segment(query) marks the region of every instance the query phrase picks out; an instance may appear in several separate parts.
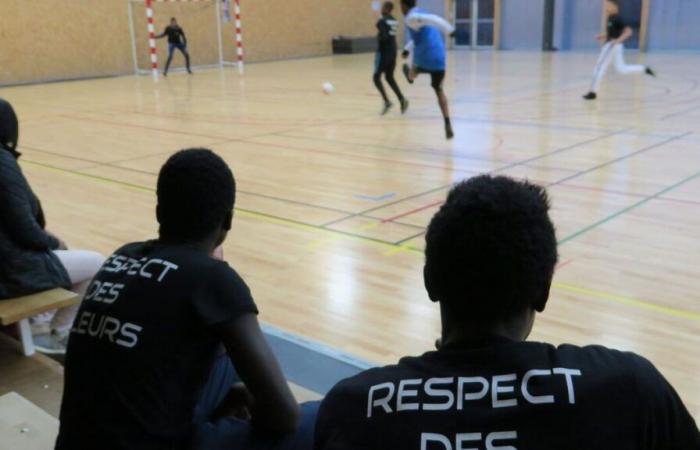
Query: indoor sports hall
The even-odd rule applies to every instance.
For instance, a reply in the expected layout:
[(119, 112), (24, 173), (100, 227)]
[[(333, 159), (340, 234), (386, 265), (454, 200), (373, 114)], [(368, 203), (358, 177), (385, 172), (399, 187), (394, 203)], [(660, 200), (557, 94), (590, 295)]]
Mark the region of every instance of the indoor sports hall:
[[(448, 337), (440, 303), (431, 303), (424, 278), (426, 235), (429, 224), (457, 183), (485, 173), (543, 186), (549, 195), (558, 253), (546, 309), (538, 312), (528, 340), (550, 344), (597, 345), (641, 355), (655, 366), (696, 422), (700, 419), (700, 145), (700, 2), (689, 0), (579, 0), (417, 0), (394, 0), (390, 15), (383, 2), (363, 0), (0, 0), (0, 97), (15, 111), (19, 132), (12, 148), (0, 139), (0, 152), (22, 157), (0, 159), (0, 260), (0, 376), (0, 450), (55, 448), (60, 417), (74, 416), (64, 394), (64, 371), (92, 370), (102, 387), (122, 385), (108, 377), (116, 365), (136, 364), (125, 350), (104, 349), (111, 357), (100, 359), (73, 343), (75, 334), (93, 335), (84, 308), (94, 302), (107, 314), (120, 303), (117, 281), (99, 285), (105, 271), (136, 273), (147, 284), (147, 265), (166, 257), (120, 266), (116, 250), (126, 244), (159, 237), (159, 174), (175, 151), (205, 147), (221, 157), (235, 175), (235, 203), (230, 230), (218, 253), (249, 287), (263, 336), (298, 402), (321, 401), (340, 380), (439, 348)], [(519, 438), (486, 434), (500, 428), (457, 430), (479, 434), (480, 444), (423, 434), (413, 447), (423, 450), (551, 448), (530, 446), (525, 423), (518, 426)], [(483, 403), (497, 419), (501, 399), (542, 400), (516, 369), (514, 377), (484, 382)], [(371, 393), (358, 408), (358, 422), (386, 412), (386, 418), (419, 420), (418, 403), (400, 403), (422, 395), (396, 384), (397, 398), (379, 408)], [(23, 258), (24, 232), (31, 228), (53, 240), (41, 260), (62, 264), (72, 281), (46, 285), (43, 265)], [(101, 258), (80, 291), (65, 260), (51, 251), (87, 250)], [(385, 102), (372, 79), (386, 64), (384, 58), (395, 58), (395, 79), (406, 101), (399, 100), (384, 78)], [(137, 303), (160, 302), (150, 315), (154, 325), (169, 321), (170, 299), (187, 293), (140, 296)], [(420, 59), (437, 47), (420, 48), (430, 35), (443, 47), (444, 68), (425, 68)], [(165, 342), (182, 331), (175, 326), (153, 325), (140, 333), (163, 328), (158, 351), (178, 356)], [(25, 209), (15, 210), (15, 174), (20, 187), (36, 194)], [(72, 309), (65, 337), (54, 340), (57, 315)], [(507, 279), (520, 245), (503, 255), (502, 276)], [(533, 365), (542, 381), (558, 370), (556, 365)], [(633, 433), (664, 421), (658, 415), (639, 428), (609, 425)], [(214, 198), (220, 186), (214, 177), (202, 175)], [(231, 358), (246, 384), (246, 373), (225, 339)], [(363, 447), (324, 444), (316, 432), (316, 449)], [(233, 439), (228, 447), (201, 444), (200, 448), (250, 448)], [(600, 405), (586, 416), (593, 423), (608, 407)], [(0, 138), (12, 121), (0, 111)], [(574, 383), (596, 375), (579, 367)], [(92, 399), (108, 412), (110, 396)], [(620, 394), (633, 382), (615, 378)], [(585, 393), (578, 391), (577, 406), (586, 407)], [(449, 114), (438, 104), (436, 94), (449, 104)], [(674, 448), (698, 449), (688, 440)], [(246, 403), (256, 424), (256, 404)], [(24, 290), (13, 289), (17, 279), (25, 280)], [(95, 448), (70, 443), (56, 448)], [(102, 324), (97, 345), (106, 346)], [(545, 408), (532, 412), (546, 421)], [(568, 448), (592, 448), (575, 441)], [(27, 254), (41, 252), (28, 243)], [(460, 412), (469, 425), (468, 408)]]

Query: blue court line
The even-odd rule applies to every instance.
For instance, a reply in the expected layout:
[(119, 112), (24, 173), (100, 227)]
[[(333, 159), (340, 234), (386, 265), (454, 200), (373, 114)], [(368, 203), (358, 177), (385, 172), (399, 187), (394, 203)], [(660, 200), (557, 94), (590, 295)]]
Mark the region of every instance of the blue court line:
[(358, 194), (354, 195), (353, 197), (357, 199), (377, 202), (394, 198), (397, 194), (395, 192), (392, 192), (384, 194), (377, 196), (373, 196)]
[(287, 379), (292, 382), (314, 392), (324, 395), (339, 381), (357, 374), (376, 365), (330, 347), (295, 334), (287, 332), (263, 323), (261, 326), (266, 337), (277, 358)]

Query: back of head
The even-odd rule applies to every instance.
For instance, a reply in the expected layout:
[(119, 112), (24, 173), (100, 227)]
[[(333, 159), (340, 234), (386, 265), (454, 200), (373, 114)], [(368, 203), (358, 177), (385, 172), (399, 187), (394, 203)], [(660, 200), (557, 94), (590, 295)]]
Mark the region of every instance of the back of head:
[(386, 1), (382, 6), (382, 12), (386, 14), (390, 14), (392, 11), (393, 13), (394, 5), (391, 1)]
[(407, 11), (416, 6), (416, 0), (401, 0), (401, 5), (403, 10), (406, 11)]
[(548, 214), (549, 202), (545, 189), (528, 182), (516, 181), (508, 177), (483, 175), (472, 178), (457, 185), (450, 192), (445, 203), (432, 219), (426, 234), (425, 283), (432, 300), (438, 301), (466, 322), (491, 323), (511, 318), (529, 309), (544, 310), (557, 258), (555, 230)]
[(0, 146), (17, 157), (20, 155), (16, 150), (18, 139), (19, 126), (17, 117), (13, 108), (10, 103), (5, 100), (0, 98)]
[(160, 237), (169, 241), (184, 242), (202, 241), (217, 230), (227, 231), (230, 227), (230, 221), (235, 201), (235, 180), (230, 168), (221, 158), (210, 150), (198, 148), (179, 151), (169, 158), (160, 171), (157, 186), (158, 208), (157, 214), (160, 227)]

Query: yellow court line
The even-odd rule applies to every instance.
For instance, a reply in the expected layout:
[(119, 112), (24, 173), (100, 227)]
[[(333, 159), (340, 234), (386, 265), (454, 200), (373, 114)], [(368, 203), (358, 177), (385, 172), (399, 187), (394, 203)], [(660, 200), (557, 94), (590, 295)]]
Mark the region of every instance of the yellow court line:
[[(323, 247), (328, 244), (341, 240), (345, 238), (352, 238), (352, 236), (341, 234), (334, 233), (333, 236), (321, 238), (313, 241), (304, 247), (308, 250), (316, 250)], [(351, 228), (348, 232), (355, 233), (372, 229), (379, 227), (382, 223), (378, 221), (376, 222), (372, 222), (356, 228)], [(356, 217), (357, 216), (353, 216), (348, 218), (349, 219)], [(346, 219), (342, 219), (341, 221), (348, 220)], [(327, 230), (330, 231), (338, 231), (336, 230)]]
[(574, 293), (582, 294), (587, 296), (627, 305), (634, 306), (639, 308), (657, 312), (667, 315), (694, 321), (700, 321), (700, 313), (693, 312), (665, 306), (660, 305), (646, 301), (622, 296), (601, 291), (584, 288), (564, 283), (553, 283), (553, 288)]
[[(269, 223), (282, 225), (307, 231), (327, 233), (333, 235), (336, 240), (344, 238), (371, 244), (389, 249), (385, 255), (407, 252), (415, 254), (423, 254), (421, 250), (405, 244), (400, 245), (374, 240), (365, 237), (349, 235), (337, 230), (325, 229), (317, 226), (309, 225), (248, 210), (236, 209), (237, 214)], [(700, 321), (700, 313), (668, 307), (642, 300), (629, 298), (606, 292), (584, 288), (564, 283), (553, 283), (554, 288), (595, 298), (627, 305), (693, 321)], [(144, 192), (155, 193), (154, 189), (130, 183), (99, 176), (87, 174), (74, 170), (58, 168), (47, 164), (26, 160), (21, 162), (35, 165), (46, 169), (105, 183), (116, 185)], [(381, 223), (368, 224), (367, 229), (372, 228), (368, 225), (377, 226)]]

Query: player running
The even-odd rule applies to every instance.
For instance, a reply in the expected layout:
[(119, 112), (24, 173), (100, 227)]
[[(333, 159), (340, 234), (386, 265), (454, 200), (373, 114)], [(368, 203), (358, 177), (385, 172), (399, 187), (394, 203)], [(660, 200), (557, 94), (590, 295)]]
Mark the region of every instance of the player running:
[(381, 9), (382, 16), (377, 23), (378, 35), (378, 49), (375, 59), (375, 67), (373, 76), (373, 80), (384, 101), (384, 106), (381, 114), (385, 115), (393, 105), (387, 95), (381, 80), (381, 75), (384, 74), (387, 82), (400, 101), (402, 115), (407, 110), (408, 104), (394, 78), (394, 73), (396, 65), (397, 45), (396, 36), (397, 34), (398, 22), (391, 14), (393, 12), (394, 6), (391, 1), (385, 1)]
[(447, 99), (442, 88), (446, 67), (446, 47), (441, 31), (452, 36), (455, 30), (451, 24), (441, 17), (423, 12), (420, 8), (416, 8), (416, 0), (401, 0), (401, 6), (411, 39), (404, 48), (403, 57), (407, 58), (412, 49), (413, 52), (413, 63), (411, 67), (407, 64), (403, 64), (403, 71), (409, 83), (413, 82), (420, 73), (427, 73), (431, 75), (431, 85), (436, 93), (445, 123), (446, 139), (452, 139), (454, 135), (451, 124)]
[(605, 35), (602, 34), (598, 36), (598, 40), (607, 40), (602, 49), (595, 68), (591, 89), (583, 98), (587, 100), (595, 100), (601, 82), (610, 64), (614, 61), (616, 71), (621, 74), (628, 74), (645, 73), (651, 76), (655, 76), (654, 71), (650, 67), (646, 67), (642, 65), (629, 65), (624, 62), (624, 42), (632, 36), (633, 32), (632, 28), (625, 24), (624, 20), (619, 13), (619, 6), (615, 0), (607, 0), (605, 4), (607, 19), (607, 30)]
[(185, 57), (187, 72), (192, 75), (192, 72), (190, 66), (190, 57), (187, 48), (187, 39), (183, 29), (178, 25), (176, 18), (172, 17), (170, 23), (161, 34), (154, 37), (157, 39), (167, 36), (169, 45), (168, 56), (163, 75), (166, 77), (172, 60), (174, 51), (176, 48), (182, 52)]

